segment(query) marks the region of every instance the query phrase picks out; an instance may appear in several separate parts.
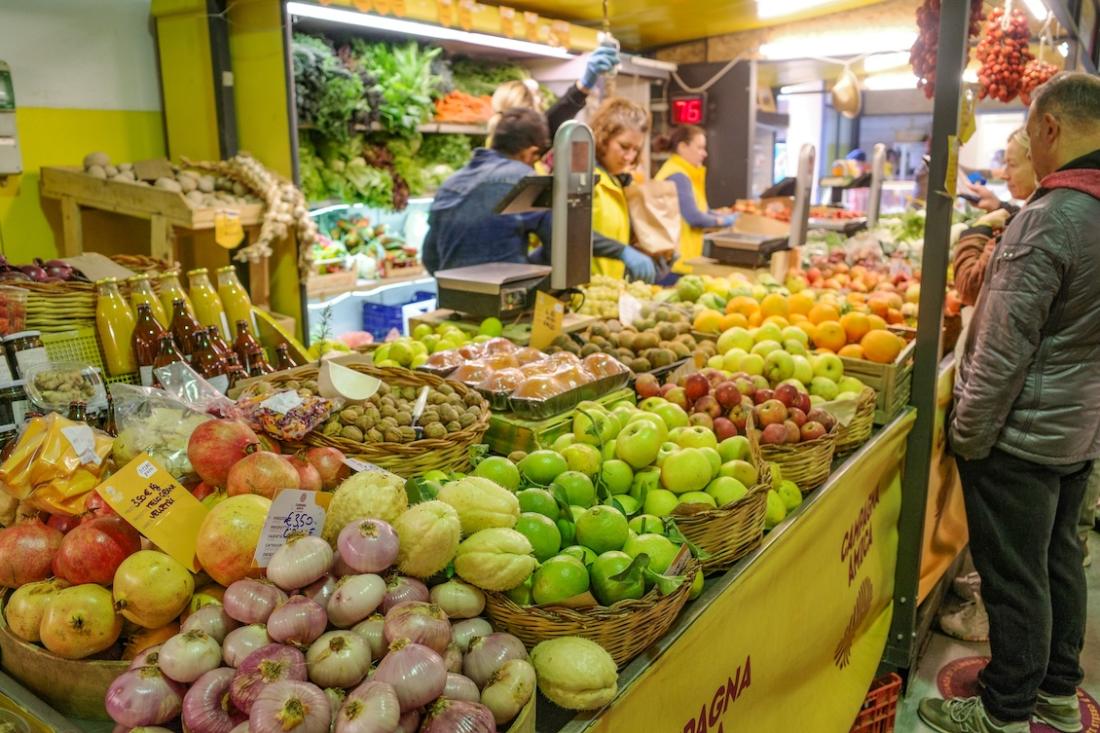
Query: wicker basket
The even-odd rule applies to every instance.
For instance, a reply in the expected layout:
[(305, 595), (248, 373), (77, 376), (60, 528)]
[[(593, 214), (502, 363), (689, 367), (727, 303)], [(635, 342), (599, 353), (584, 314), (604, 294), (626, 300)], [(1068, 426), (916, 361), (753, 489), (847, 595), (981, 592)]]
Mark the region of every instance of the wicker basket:
[(836, 455), (846, 455), (856, 450), (870, 438), (873, 428), (876, 400), (876, 392), (871, 388), (865, 386), (858, 399), (856, 413), (848, 425), (838, 426), (837, 431)]
[(783, 479), (792, 481), (797, 484), (803, 493), (807, 493), (824, 483), (830, 474), (832, 461), (835, 453), (838, 431), (834, 430), (814, 440), (796, 444), (770, 444), (761, 446), (761, 453), (764, 460), (778, 465)]
[(502, 593), (486, 593), (486, 608), (494, 628), (506, 631), (521, 639), (529, 648), (545, 640), (569, 636), (579, 636), (595, 642), (608, 651), (620, 669), (663, 635), (673, 623), (690, 595), (692, 584), (690, 580), (700, 567), (696, 560), (689, 558), (680, 573), (687, 578), (674, 593), (663, 597), (654, 588), (641, 599), (621, 601), (610, 607), (575, 609), (562, 606), (538, 607), (521, 607)]
[[(466, 471), (470, 468), (469, 448), (481, 442), (488, 428), (490, 412), (483, 398), (470, 388), (456, 382), (445, 382), (464, 398), (469, 394), (477, 395), (481, 408), (478, 420), (468, 427), (439, 439), (427, 438), (406, 443), (386, 442), (364, 444), (336, 436), (327, 436), (315, 430), (306, 436), (305, 441), (308, 445), (336, 447), (345, 454), (374, 464), (407, 478), (435, 469), (447, 472)], [(391, 386), (438, 387), (445, 383), (444, 379), (423, 372), (391, 367), (376, 367), (370, 364), (354, 363), (345, 365), (350, 369), (376, 377)], [(276, 373), (261, 380), (277, 386), (289, 380), (301, 381), (318, 378), (317, 367), (301, 367), (290, 372)]]

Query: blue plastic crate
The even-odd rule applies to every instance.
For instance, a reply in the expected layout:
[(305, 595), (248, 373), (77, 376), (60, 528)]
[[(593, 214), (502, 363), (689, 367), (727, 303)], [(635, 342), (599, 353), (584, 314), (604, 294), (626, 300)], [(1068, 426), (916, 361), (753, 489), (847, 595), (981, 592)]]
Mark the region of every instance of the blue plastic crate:
[(404, 335), (408, 335), (408, 322), (411, 317), (424, 314), (435, 310), (437, 301), (435, 292), (417, 291), (411, 300), (406, 303), (394, 305), (387, 305), (367, 302), (363, 303), (363, 330), (370, 333), (378, 340), (384, 339), (394, 328)]

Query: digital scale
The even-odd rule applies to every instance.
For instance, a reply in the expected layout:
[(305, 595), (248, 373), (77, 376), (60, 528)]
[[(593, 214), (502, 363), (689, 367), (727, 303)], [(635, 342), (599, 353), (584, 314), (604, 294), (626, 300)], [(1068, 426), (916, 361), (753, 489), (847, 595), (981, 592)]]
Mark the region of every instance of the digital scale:
[(500, 215), (552, 210), (551, 266), (519, 263), (492, 263), (437, 271), (438, 307), (477, 317), (513, 317), (533, 308), (535, 291), (562, 291), (588, 283), (591, 278), (592, 234), (592, 195), (594, 180), (594, 137), (588, 126), (576, 121), (568, 121), (555, 134), (553, 153), (555, 165), (553, 175), (524, 177), (495, 208)]

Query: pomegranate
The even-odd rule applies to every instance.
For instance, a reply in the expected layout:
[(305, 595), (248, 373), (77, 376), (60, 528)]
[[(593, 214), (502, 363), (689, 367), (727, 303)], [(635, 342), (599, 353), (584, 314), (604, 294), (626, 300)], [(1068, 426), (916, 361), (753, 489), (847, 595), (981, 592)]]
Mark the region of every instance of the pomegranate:
[(190, 491), (196, 499), (203, 500), (208, 496), (213, 494), (218, 490), (205, 482), (200, 482)]
[(278, 454), (282, 454), (281, 445), (276, 439), (265, 433), (261, 432), (257, 434), (261, 449), (270, 452)]
[(246, 456), (233, 466), (229, 473), (226, 488), (230, 497), (246, 494), (254, 494), (271, 499), (280, 489), (299, 489), (301, 482), (298, 471), (284, 457), (270, 452), (260, 451)]
[(63, 537), (61, 532), (37, 520), (18, 523), (0, 532), (0, 586), (18, 587), (27, 583), (47, 579), (51, 574), (51, 563), (61, 544)]
[(101, 516), (78, 526), (64, 537), (52, 563), (53, 574), (75, 585), (86, 583), (97, 583), (101, 585), (110, 585), (119, 566), (125, 558), (141, 549), (141, 539), (137, 531), (118, 516)]
[(230, 420), (209, 420), (201, 424), (193, 431), (188, 444), (188, 458), (199, 477), (206, 483), (218, 487), (225, 486), (231, 468), (239, 461), (259, 448), (259, 439), (249, 426), (242, 422)]
[(345, 455), (339, 450), (331, 447), (314, 447), (306, 451), (305, 456), (306, 460), (317, 469), (322, 481), (323, 489), (333, 490), (346, 478), (350, 476), (351, 470), (344, 462)]
[(208, 575), (221, 586), (226, 586), (249, 575), (253, 559), (271, 503), (266, 497), (253, 495), (242, 495), (228, 498), (213, 508), (207, 515), (200, 526), (197, 541), (197, 558)]
[(39, 627), (47, 605), (56, 595), (61, 590), (69, 586), (66, 581), (54, 578), (27, 584), (16, 590), (9, 599), (5, 608), (5, 617), (12, 633), (21, 639), (32, 643), (40, 640)]
[(128, 557), (119, 567), (113, 579), (113, 595), (115, 609), (128, 620), (146, 629), (155, 629), (166, 625), (175, 619), (187, 607), (194, 590), (194, 580), (188, 569), (171, 557), (163, 553), (151, 550), (143, 550)]
[(299, 476), (300, 488), (307, 491), (319, 491), (323, 488), (321, 475), (315, 467), (304, 459), (298, 456), (291, 456), (286, 459), (296, 470)]
[(94, 490), (87, 495), (84, 506), (84, 512), (81, 516), (81, 522), (87, 522), (102, 516), (117, 516), (117, 512)]
[(59, 514), (50, 515), (46, 523), (49, 527), (59, 530), (62, 534), (65, 534), (75, 527), (80, 524), (81, 520), (79, 517), (70, 516)]
[(119, 637), (122, 627), (122, 618), (115, 613), (111, 593), (107, 588), (93, 584), (84, 584), (64, 589), (58, 592), (46, 607), (40, 626), (41, 641), (48, 650), (62, 658), (74, 660), (88, 657), (111, 647)]

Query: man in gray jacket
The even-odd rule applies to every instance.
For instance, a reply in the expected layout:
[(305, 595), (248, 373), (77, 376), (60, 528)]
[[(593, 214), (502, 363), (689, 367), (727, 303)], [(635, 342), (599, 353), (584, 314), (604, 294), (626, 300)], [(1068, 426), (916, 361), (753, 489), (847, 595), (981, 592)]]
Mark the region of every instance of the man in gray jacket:
[(1027, 127), (1040, 188), (1008, 228), (992, 257), (956, 378), (954, 415), (949, 432), (963, 484), (972, 550), (990, 620), (991, 662), (981, 675), (981, 698), (922, 701), (920, 715), (933, 729), (946, 733), (1028, 733), (1031, 716), (1065, 733), (1083, 729), (1075, 690), (1084, 676), (1078, 660), (1084, 639), (1087, 593), (1077, 526), (1092, 460), (1100, 456), (1100, 77), (1063, 72), (1035, 92)]

